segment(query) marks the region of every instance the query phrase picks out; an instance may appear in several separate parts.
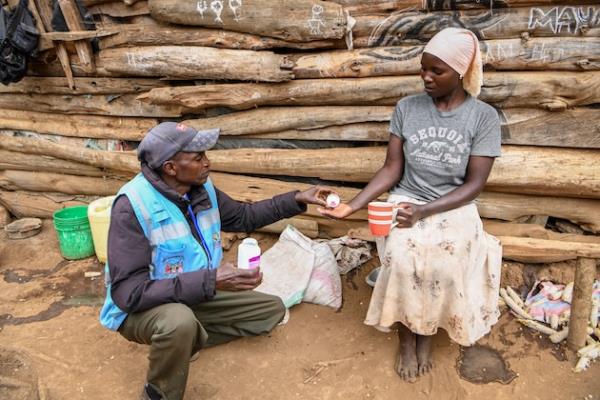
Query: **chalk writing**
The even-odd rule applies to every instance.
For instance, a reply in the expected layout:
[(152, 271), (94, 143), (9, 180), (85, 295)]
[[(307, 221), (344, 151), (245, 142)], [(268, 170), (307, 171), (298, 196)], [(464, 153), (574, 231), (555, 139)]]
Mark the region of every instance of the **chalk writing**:
[(239, 17), (237, 13), (237, 11), (242, 5), (242, 0), (229, 0), (228, 5), (229, 3), (229, 8), (230, 8), (234, 15), (234, 19), (236, 22), (239, 21)]
[(511, 41), (511, 42), (487, 44), (482, 42), (482, 55), (483, 63), (487, 64), (505, 61), (511, 59), (519, 58), (528, 63), (539, 63), (544, 64), (558, 62), (567, 59), (565, 49), (549, 43), (542, 42), (534, 43), (525, 47)]
[(308, 27), (310, 28), (311, 34), (316, 35), (321, 35), (321, 27), (325, 25), (322, 19), (323, 7), (320, 5), (313, 5), (312, 9), (312, 13), (311, 17), (307, 22)]
[(565, 50), (562, 48), (548, 46), (544, 43), (536, 43), (529, 51), (527, 55), (529, 60), (534, 61), (538, 61), (543, 63), (547, 63), (556, 62), (565, 59)]
[(204, 12), (208, 10), (208, 6), (206, 0), (202, 0), (197, 2), (197, 6), (196, 8), (199, 13), (200, 13), (202, 19), (203, 17), (204, 19)]
[(213, 0), (210, 5), (211, 9), (215, 15), (216, 16), (215, 21), (215, 22), (222, 23), (221, 14), (223, 10), (223, 5), (222, 1), (218, 0)]
[(137, 64), (137, 59), (136, 54), (128, 53), (126, 53), (127, 59), (127, 63), (132, 66), (135, 67)]
[(421, 42), (443, 29), (449, 27), (465, 28), (474, 32), (479, 39), (486, 39), (486, 31), (490, 30), (503, 22), (508, 16), (497, 12), (481, 11), (464, 15), (458, 11), (439, 13), (423, 13), (417, 10), (403, 10), (392, 14), (381, 21), (371, 32), (368, 41), (368, 47), (404, 45), (408, 40)]
[(528, 29), (547, 28), (555, 34), (567, 33), (570, 34), (577, 34), (590, 27), (597, 26), (600, 22), (600, 9), (591, 6), (585, 7), (563, 6), (565, 7), (554, 7), (547, 9), (534, 7), (530, 9), (530, 14), (529, 18)]
[[(196, 10), (200, 15), (203, 20), (206, 11), (211, 10), (215, 17), (214, 21), (218, 23), (223, 24), (222, 18), (224, 7), (224, 0), (214, 0), (210, 1), (210, 3), (206, 0), (197, 1)], [(229, 9), (233, 15), (233, 19), (238, 23), (240, 19), (240, 11), (242, 6), (243, 0), (228, 0), (228, 5)]]
[(499, 38), (514, 37), (525, 31), (533, 32), (536, 36), (569, 35), (584, 35), (588, 30), (600, 28), (600, 6), (558, 6), (552, 7), (511, 8), (488, 10), (470, 10), (435, 12), (424, 13), (418, 10), (402, 10), (391, 14), (382, 19), (370, 32), (367, 45), (371, 47), (393, 46), (425, 41), (441, 30), (448, 27), (466, 28), (474, 32), (480, 40)]

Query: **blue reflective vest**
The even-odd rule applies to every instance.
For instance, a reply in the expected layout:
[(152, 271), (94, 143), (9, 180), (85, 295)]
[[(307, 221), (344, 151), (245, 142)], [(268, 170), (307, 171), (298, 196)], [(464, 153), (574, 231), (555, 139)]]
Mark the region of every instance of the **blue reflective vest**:
[[(138, 174), (135, 178), (122, 187), (117, 196), (123, 194), (127, 196), (142, 229), (151, 246), (152, 254), (149, 275), (149, 279), (170, 279), (176, 277), (179, 273), (192, 271), (204, 268), (218, 268), (222, 259), (222, 251), (220, 233), (220, 219), (215, 190), (210, 179), (204, 184), (211, 202), (211, 208), (199, 212), (195, 215), (198, 228), (201, 233), (202, 244), (196, 240), (184, 215), (178, 207), (158, 192), (142, 174)], [(100, 315), (101, 324), (111, 330), (117, 330), (126, 318), (128, 313), (122, 311), (111, 299), (111, 281), (107, 262), (105, 269), (106, 283), (106, 295), (105, 302)]]

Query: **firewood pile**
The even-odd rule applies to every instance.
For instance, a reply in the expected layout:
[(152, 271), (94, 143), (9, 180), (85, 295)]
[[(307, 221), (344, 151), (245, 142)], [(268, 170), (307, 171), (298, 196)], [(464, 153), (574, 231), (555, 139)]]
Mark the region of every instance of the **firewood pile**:
[[(504, 241), (504, 258), (526, 262), (551, 262), (582, 257), (600, 258), (600, 21), (600, 7), (595, 0), (335, 0), (215, 0), (81, 1), (85, 12), (94, 17), (95, 29), (87, 28), (76, 0), (56, 0), (69, 29), (60, 33), (52, 28), (52, 0), (30, 0), (29, 5), (41, 35), (38, 56), (30, 62), (28, 76), (18, 83), (0, 87), (0, 204), (14, 216), (50, 218), (54, 210), (113, 194), (140, 169), (133, 150), (148, 129), (161, 120), (179, 120), (200, 129), (220, 127), (222, 134), (218, 148), (209, 152), (215, 185), (242, 202), (258, 200), (289, 190), (303, 188), (318, 180), (335, 187), (347, 202), (384, 162), (389, 121), (395, 104), (400, 98), (423, 90), (419, 75), (421, 51), (429, 38), (445, 26), (470, 28), (480, 38), (486, 76), (480, 99), (496, 107), (502, 122), (503, 156), (496, 161), (485, 192), (476, 200), (487, 229)], [(366, 225), (366, 212), (358, 212), (345, 222), (321, 218), (313, 207), (292, 221), (322, 235), (337, 236)], [(542, 228), (549, 221), (565, 228), (561, 233)]]

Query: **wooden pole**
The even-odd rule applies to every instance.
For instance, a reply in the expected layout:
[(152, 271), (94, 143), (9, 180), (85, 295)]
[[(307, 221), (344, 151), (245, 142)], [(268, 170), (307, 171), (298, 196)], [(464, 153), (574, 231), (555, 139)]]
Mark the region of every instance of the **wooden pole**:
[(98, 66), (109, 72), (126, 76), (149, 76), (191, 79), (223, 79), (244, 80), (268, 82), (279, 82), (293, 79), (292, 69), (293, 65), (286, 57), (269, 51), (262, 51), (218, 49), (210, 47), (188, 46), (148, 46), (132, 48), (119, 48), (103, 50), (98, 54)]
[[(151, 104), (179, 105), (191, 112), (219, 106), (240, 110), (269, 105), (312, 106), (334, 105), (338, 106), (375, 105), (395, 105), (399, 99), (409, 95), (423, 92), (423, 84), (420, 76), (410, 75), (406, 76), (328, 79), (305, 79), (273, 84), (257, 83), (223, 84), (158, 88), (139, 96), (138, 99)], [(600, 103), (600, 71), (551, 73), (547, 72), (528, 71), (530, 72), (493, 72), (485, 74), (480, 99), (494, 106), (502, 108), (517, 107), (535, 107), (555, 111), (577, 106)]]
[(569, 324), (569, 332), (567, 342), (570, 349), (576, 351), (585, 345), (592, 303), (592, 294), (593, 284), (596, 273), (596, 259), (580, 257), (577, 261), (572, 301), (571, 304), (571, 312)]
[[(600, 178), (597, 167), (599, 156), (598, 150), (544, 148), (529, 146), (508, 146), (502, 146), (502, 156), (496, 160), (486, 186), (487, 190), (499, 192), (600, 199)], [(382, 146), (372, 147), (317, 149), (247, 149), (213, 150), (208, 153), (214, 171), (268, 175), (280, 175), (314, 177), (327, 180), (351, 182), (368, 182), (384, 163), (386, 148)]]
[(302, 233), (310, 238), (314, 238), (318, 237), (319, 233), (319, 227), (318, 222), (312, 219), (300, 218), (290, 218), (288, 219), (284, 219), (258, 229), (257, 231), (261, 232), (274, 233), (279, 233), (283, 232), (288, 225), (292, 225)]
[(198, 129), (221, 128), (221, 135), (238, 135), (261, 134), (294, 129), (299, 130), (316, 129), (339, 125), (341, 120), (345, 124), (368, 122), (380, 122), (389, 121), (394, 108), (390, 106), (355, 106), (353, 107), (266, 107), (209, 118), (185, 120), (185, 123)]
[[(510, 146), (503, 146), (503, 156), (497, 159), (486, 186), (487, 190), (506, 193), (530, 194), (552, 196), (600, 199), (600, 178), (597, 171), (598, 150), (544, 148), (529, 146)], [(213, 171), (236, 173), (314, 177), (329, 180), (351, 182), (368, 182), (384, 162), (386, 148), (382, 146), (370, 147), (317, 149), (250, 149), (210, 150), (209, 155)], [(41, 140), (6, 137), (0, 137), (0, 147), (10, 151), (16, 151), (67, 159), (95, 166), (122, 171), (139, 171), (139, 163), (132, 153), (97, 151), (86, 149), (78, 149)]]
[[(29, 4), (36, 20), (42, 21), (42, 24), (38, 24), (38, 28), (43, 29), (40, 33), (43, 33), (48, 31), (52, 31), (52, 27), (51, 18), (52, 12), (50, 4), (41, 0), (33, 1)], [(75, 84), (70, 64), (70, 60), (64, 43), (55, 42), (54, 44), (57, 56), (64, 72), (69, 89), (75, 89)], [(39, 4), (39, 6), (35, 4)]]
[(565, 6), (553, 6), (526, 7), (479, 10), (444, 11), (425, 12), (413, 10), (389, 14), (376, 14), (356, 17), (356, 25), (353, 30), (354, 47), (372, 47), (402, 45), (408, 42), (426, 42), (435, 34), (445, 27), (456, 27), (469, 29), (481, 38), (492, 39), (500, 39), (524, 37), (554, 37), (558, 36), (571, 37), (597, 37), (600, 29), (600, 7), (593, 5)]
[[(483, 65), (486, 70), (514, 70), (518, 71), (535, 70), (567, 70), (576, 71), (600, 69), (600, 38), (531, 38), (527, 40), (518, 39), (484, 40), (480, 41)], [(295, 62), (294, 75), (298, 79), (361, 77), (408, 75), (419, 74), (423, 45), (403, 45), (397, 46), (350, 50), (343, 50), (296, 54), (291, 56)]]
[(110, 28), (119, 32), (115, 35), (100, 39), (100, 49), (106, 49), (116, 47), (124, 47), (171, 45), (175, 43), (181, 46), (200, 46), (230, 49), (263, 50), (275, 48), (284, 48), (302, 50), (337, 48), (343, 47), (343, 41), (335, 39), (318, 40), (307, 42), (295, 42), (238, 32), (187, 26), (157, 24), (153, 25), (143, 24), (120, 24)]
[[(81, 31), (85, 29), (79, 10), (73, 0), (58, 0), (58, 3), (63, 15), (69, 30), (76, 31)], [(83, 69), (87, 72), (93, 73), (95, 69), (93, 54), (90, 42), (86, 39), (75, 41), (75, 45), (78, 56)]]
[(140, 141), (147, 131), (159, 122), (153, 118), (138, 118), (83, 115), (69, 115), (58, 113), (45, 113), (30, 111), (0, 109), (0, 129), (11, 129), (72, 137)]
[(0, 187), (6, 190), (21, 190), (42, 192), (50, 190), (66, 194), (81, 195), (97, 195), (106, 196), (115, 194), (127, 182), (124, 180), (111, 178), (95, 177), (85, 177), (73, 175), (68, 175), (45, 172), (15, 171), (8, 170), (0, 171)]
[(168, 84), (154, 79), (138, 78), (131, 79), (127, 78), (84, 77), (74, 78), (74, 82), (76, 87), (73, 91), (65, 86), (64, 78), (52, 77), (26, 76), (20, 81), (7, 86), (3, 85), (0, 86), (0, 93), (31, 94), (61, 94), (65, 95), (88, 94), (99, 94), (116, 95), (132, 93), (140, 93), (155, 88), (168, 86)]
[(65, 159), (78, 162), (97, 167), (128, 172), (139, 172), (140, 164), (134, 153), (100, 151), (81, 148), (74, 148), (70, 146), (58, 144), (45, 140), (10, 137), (0, 136), (0, 147), (6, 150), (26, 153)]
[(481, 9), (486, 10), (510, 7), (549, 6), (553, 5), (557, 6), (573, 4), (577, 5), (586, 4), (596, 4), (597, 0), (504, 0), (500, 1), (494, 0), (457, 0), (449, 1), (427, 0), (332, 0), (341, 5), (353, 15), (361, 15), (377, 13), (390, 13), (410, 9), (414, 9), (426, 11), (458, 10)]
[(94, 15), (105, 15), (118, 18), (131, 17), (143, 15), (147, 15), (150, 13), (147, 1), (141, 1), (134, 3), (136, 4), (129, 5), (124, 2), (118, 1), (114, 1), (106, 3), (100, 4), (90, 7), (90, 12)]
[(43, 193), (23, 191), (12, 191), (0, 190), (0, 204), (4, 205), (11, 213), (18, 218), (30, 217), (45, 218), (52, 218), (53, 211), (71, 206), (88, 204), (99, 197), (95, 196), (84, 196), (66, 195), (58, 193)]
[(7, 208), (0, 204), (0, 228), (3, 228), (11, 222), (11, 215)]
[[(594, 243), (584, 243), (554, 240), (508, 236), (499, 236), (498, 238), (502, 244), (502, 252), (503, 258), (526, 263), (547, 263), (563, 261), (573, 259), (600, 258), (600, 244)], [(591, 285), (590, 287), (589, 296), (591, 296)], [(589, 318), (589, 307), (588, 309), (587, 318)]]
[(69, 96), (54, 94), (22, 94), (0, 93), (0, 108), (52, 113), (61, 114), (85, 114), (134, 117), (150, 117), (154, 118), (165, 117), (177, 117), (181, 115), (183, 108), (176, 106), (154, 106), (136, 100), (137, 94), (126, 94), (118, 96), (98, 95), (77, 95)]
[(279, 38), (286, 40), (303, 42), (322, 39), (341, 38), (346, 30), (346, 17), (341, 6), (330, 1), (310, 0), (250, 0), (238, 1), (230, 0), (227, 7), (223, 6), (225, 2), (217, 2), (205, 0), (195, 1), (165, 0), (148, 0), (149, 8), (153, 18), (171, 23), (209, 27)]

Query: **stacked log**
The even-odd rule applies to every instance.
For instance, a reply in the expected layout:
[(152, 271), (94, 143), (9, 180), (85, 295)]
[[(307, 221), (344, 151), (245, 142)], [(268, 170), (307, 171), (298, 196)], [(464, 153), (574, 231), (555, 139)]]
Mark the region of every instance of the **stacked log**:
[[(18, 217), (30, 216), (50, 218), (54, 210), (113, 194), (140, 169), (133, 151), (148, 129), (163, 120), (182, 121), (199, 129), (221, 128), (220, 146), (209, 152), (215, 185), (240, 201), (257, 201), (288, 190), (303, 189), (315, 181), (334, 187), (346, 201), (355, 196), (383, 162), (391, 114), (398, 99), (421, 92), (420, 59), (426, 40), (445, 26), (460, 26), (473, 30), (479, 38), (486, 72), (480, 98), (496, 108), (502, 123), (502, 156), (496, 161), (485, 191), (475, 201), (489, 231), (503, 238), (506, 258), (527, 262), (552, 262), (580, 256), (598, 257), (600, 225), (600, 8), (594, 0), (427, 0), (287, 0), (201, 1), (163, 0), (134, 1), (87, 0), (83, 2), (98, 21), (93, 31), (82, 27), (72, 0), (59, 0), (70, 31), (52, 32), (49, 3), (29, 0), (42, 35), (39, 57), (30, 64), (30, 74), (19, 83), (0, 87), (0, 206)], [(337, 236), (366, 225), (366, 212), (359, 211), (343, 222), (324, 219), (312, 205), (305, 214), (289, 221), (312, 236)], [(567, 235), (518, 223), (534, 216), (571, 221), (587, 234)], [(97, 41), (98, 52), (91, 52), (90, 40)], [(282, 224), (269, 227), (272, 232), (282, 229)]]

